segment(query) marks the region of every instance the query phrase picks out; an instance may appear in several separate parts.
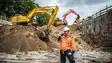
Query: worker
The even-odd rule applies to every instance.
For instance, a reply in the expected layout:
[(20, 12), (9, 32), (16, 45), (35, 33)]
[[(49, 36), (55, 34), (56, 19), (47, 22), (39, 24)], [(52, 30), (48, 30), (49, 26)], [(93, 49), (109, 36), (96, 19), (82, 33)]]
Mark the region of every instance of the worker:
[(68, 58), (70, 63), (75, 63), (74, 56), (73, 55), (75, 51), (74, 42), (75, 44), (73, 37), (72, 38), (69, 32), (70, 29), (68, 27), (64, 27), (64, 30), (63, 28), (64, 33), (63, 33), (59, 36), (57, 41), (60, 42), (60, 57), (61, 63), (66, 63), (66, 56)]

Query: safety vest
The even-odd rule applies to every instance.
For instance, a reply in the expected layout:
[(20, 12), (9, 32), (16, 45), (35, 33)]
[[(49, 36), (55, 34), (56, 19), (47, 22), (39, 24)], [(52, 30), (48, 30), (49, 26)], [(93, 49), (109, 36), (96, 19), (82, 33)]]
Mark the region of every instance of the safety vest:
[(74, 38), (73, 39), (70, 35), (67, 37), (63, 36), (61, 40), (61, 45), (60, 46), (61, 50), (65, 51), (66, 50), (76, 50), (76, 44)]

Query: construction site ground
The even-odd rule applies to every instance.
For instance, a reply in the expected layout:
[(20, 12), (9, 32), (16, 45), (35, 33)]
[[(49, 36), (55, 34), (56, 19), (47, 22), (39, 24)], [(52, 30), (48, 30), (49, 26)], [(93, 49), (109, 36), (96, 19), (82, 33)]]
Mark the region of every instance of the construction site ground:
[[(0, 63), (60, 63), (60, 58), (59, 45), (56, 41), (57, 37), (63, 32), (63, 27), (65, 27), (65, 25), (58, 26), (56, 27), (52, 26), (52, 31), (49, 36), (49, 41), (42, 41), (39, 37), (39, 33), (45, 29), (46, 27), (46, 25), (41, 27), (28, 26), (14, 25), (1, 25), (0, 28)], [(74, 55), (76, 62), (77, 63), (112, 63), (112, 53), (108, 52), (101, 51), (100, 48), (95, 48), (86, 43), (85, 41), (80, 38), (79, 37), (79, 41), (80, 43), (77, 42), (78, 49), (76, 50)], [(76, 37), (76, 36), (80, 36), (79, 33), (81, 32), (76, 31), (73, 26), (69, 26), (71, 30), (72, 35)], [(69, 63), (68, 59), (67, 62), (68, 63)]]

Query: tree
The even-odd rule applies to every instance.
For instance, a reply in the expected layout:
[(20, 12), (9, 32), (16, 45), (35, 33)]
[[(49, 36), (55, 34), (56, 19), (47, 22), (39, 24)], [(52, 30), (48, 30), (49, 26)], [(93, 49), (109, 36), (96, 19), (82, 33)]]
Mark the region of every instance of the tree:
[(63, 21), (58, 17), (54, 20), (57, 21)]
[(26, 14), (34, 8), (37, 7), (39, 7), (39, 5), (35, 3), (33, 2), (35, 1), (29, 0), (0, 0), (0, 13), (1, 15), (6, 14), (7, 17), (10, 17), (16, 14), (26, 15)]
[[(27, 12), (30, 12), (33, 8), (38, 7), (40, 6), (38, 4), (34, 2), (36, 0), (0, 0), (0, 15), (4, 15), (4, 14), (8, 17), (15, 16), (13, 15), (18, 14), (25, 15), (29, 13)], [(38, 16), (40, 18), (37, 19), (38, 25), (42, 26), (43, 25), (47, 25), (49, 21), (50, 15), (51, 14), (45, 13), (39, 13)]]
[(50, 17), (50, 14), (46, 13), (40, 13), (39, 12), (37, 21), (39, 26), (47, 25), (49, 21)]

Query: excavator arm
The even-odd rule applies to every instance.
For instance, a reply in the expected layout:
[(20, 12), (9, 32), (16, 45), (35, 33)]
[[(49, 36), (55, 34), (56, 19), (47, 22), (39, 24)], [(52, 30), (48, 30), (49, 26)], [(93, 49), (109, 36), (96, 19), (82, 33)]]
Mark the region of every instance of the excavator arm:
[(53, 11), (49, 21), (47, 27), (48, 28), (52, 27), (51, 26), (54, 22), (56, 16), (59, 8), (58, 7), (57, 5), (56, 7)]
[(57, 7), (59, 6), (45, 6), (47, 7), (42, 7), (33, 9), (27, 16), (28, 19), (30, 19), (38, 13), (41, 12), (48, 12), (52, 13), (49, 20), (47, 27), (47, 28), (51, 28), (50, 27), (54, 22), (54, 20), (57, 14), (59, 8)]
[(29, 21), (37, 14), (41, 12), (53, 12), (53, 10), (52, 9), (40, 8), (35, 8), (30, 12), (28, 13), (26, 17), (30, 20)]
[(68, 21), (66, 20), (66, 16), (71, 13), (75, 14), (76, 16), (77, 14), (77, 17), (74, 22), (79, 25), (79, 24), (83, 22), (87, 22), (87, 20), (80, 20), (80, 15), (75, 12), (74, 10), (70, 9), (67, 13), (63, 15), (64, 19), (63, 17), (63, 22), (64, 22)]
[(81, 20), (80, 17), (80, 16), (81, 15), (77, 14), (77, 17), (75, 21), (73, 22), (76, 23), (78, 25), (83, 22), (88, 22), (88, 20), (83, 20), (85, 19)]
[(75, 14), (76, 16), (77, 14), (74, 10), (70, 9), (68, 12), (63, 15), (63, 22), (64, 22), (68, 21), (66, 20), (66, 16), (71, 13)]
[(69, 11), (63, 15), (63, 22), (66, 22), (66, 16), (72, 12), (70, 12)]

